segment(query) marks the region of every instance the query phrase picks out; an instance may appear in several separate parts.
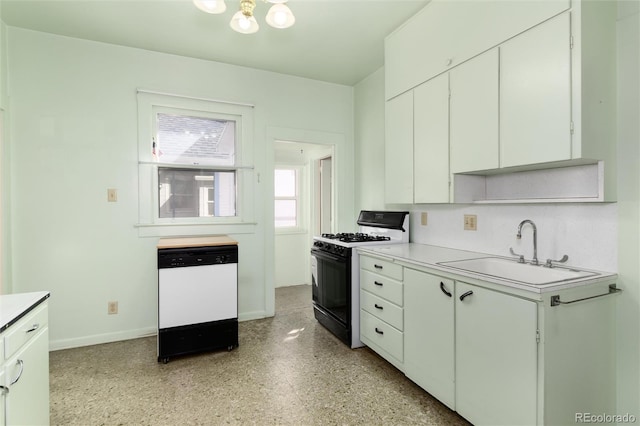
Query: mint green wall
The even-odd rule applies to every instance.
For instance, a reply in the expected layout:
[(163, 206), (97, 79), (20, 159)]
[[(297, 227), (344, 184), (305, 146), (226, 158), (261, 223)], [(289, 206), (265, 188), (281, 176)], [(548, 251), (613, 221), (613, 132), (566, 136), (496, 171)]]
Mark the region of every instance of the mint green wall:
[(617, 322), (618, 414), (631, 413), (640, 419), (640, 227), (640, 128), (638, 120), (640, 110), (640, 3), (636, 1), (618, 1), (618, 40), (617, 63), (618, 91), (618, 208), (619, 235), (618, 242), (619, 264), (619, 284), (625, 291), (618, 299)]
[(368, 209), (381, 210), (385, 208), (383, 199), (384, 181), (384, 142), (385, 138), (384, 129), (385, 112), (384, 91), (384, 66), (357, 84), (354, 88), (354, 102), (356, 106), (354, 113), (355, 163), (356, 181), (360, 183), (356, 192), (356, 210)]
[[(267, 136), (269, 128), (321, 131), (341, 135), (342, 145), (336, 147), (339, 158), (337, 206), (340, 227), (353, 220), (353, 171), (352, 88), (230, 65), (52, 35), (8, 27), (8, 68), (11, 109), (11, 187), (13, 292), (48, 290), (52, 293), (50, 304), (50, 336), (52, 349), (138, 337), (155, 332), (157, 311), (155, 246), (158, 238), (141, 238), (135, 225), (138, 219), (137, 130), (136, 88), (140, 88), (176, 94), (254, 104), (255, 212), (256, 226), (248, 233), (230, 234), (240, 242), (239, 305), (240, 320), (273, 315), (273, 139)], [(106, 188), (118, 188), (118, 203), (106, 203)], [(119, 300), (119, 315), (107, 315), (107, 301)]]
[(11, 292), (11, 262), (10, 239), (11, 234), (9, 200), (10, 174), (9, 152), (8, 135), (9, 137), (8, 127), (9, 115), (7, 95), (7, 69), (6, 26), (2, 20), (1, 12), (2, 8), (0, 6), (0, 228), (3, 232), (0, 232), (0, 294)]

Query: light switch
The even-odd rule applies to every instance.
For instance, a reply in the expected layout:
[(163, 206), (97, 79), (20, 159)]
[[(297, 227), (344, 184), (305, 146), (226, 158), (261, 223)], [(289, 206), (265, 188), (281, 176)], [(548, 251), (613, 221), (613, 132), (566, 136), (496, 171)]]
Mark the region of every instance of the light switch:
[(421, 215), (421, 225), (423, 226), (427, 226), (427, 216), (428, 218), (427, 212), (422, 212)]
[(108, 191), (108, 196), (107, 198), (108, 202), (117, 202), (117, 189), (113, 188), (109, 188)]

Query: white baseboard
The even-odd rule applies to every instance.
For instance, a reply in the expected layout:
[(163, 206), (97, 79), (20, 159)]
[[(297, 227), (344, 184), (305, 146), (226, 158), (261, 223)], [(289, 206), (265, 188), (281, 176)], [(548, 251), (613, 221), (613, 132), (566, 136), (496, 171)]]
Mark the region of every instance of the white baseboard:
[(117, 332), (86, 336), (68, 339), (50, 340), (49, 350), (52, 351), (101, 344), (133, 339), (157, 335), (157, 327), (152, 327), (148, 328), (121, 331)]
[[(49, 344), (49, 350), (54, 351), (101, 344), (146, 337), (157, 335), (157, 327), (146, 328), (94, 335), (68, 339), (51, 340)], [(238, 321), (242, 322), (245, 321), (261, 319), (269, 317), (274, 315), (269, 315), (264, 311), (254, 311), (239, 315)]]

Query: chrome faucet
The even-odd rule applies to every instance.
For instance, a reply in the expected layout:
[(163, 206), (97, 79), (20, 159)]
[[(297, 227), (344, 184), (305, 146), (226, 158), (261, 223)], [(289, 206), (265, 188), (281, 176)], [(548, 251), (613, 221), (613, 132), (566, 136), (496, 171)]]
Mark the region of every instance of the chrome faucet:
[(539, 264), (537, 257), (537, 230), (536, 226), (534, 222), (528, 219), (521, 221), (518, 227), (516, 238), (521, 240), (521, 235), (522, 227), (526, 224), (530, 224), (533, 229), (533, 258), (531, 264), (535, 265)]

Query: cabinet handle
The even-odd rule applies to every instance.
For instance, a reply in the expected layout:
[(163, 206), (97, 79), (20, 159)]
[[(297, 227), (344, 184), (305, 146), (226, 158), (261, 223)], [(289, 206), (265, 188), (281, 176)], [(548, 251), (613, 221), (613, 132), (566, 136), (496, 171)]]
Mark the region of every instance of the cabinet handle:
[(447, 58), (446, 65), (446, 66), (450, 66), (452, 63), (453, 61), (450, 57), (448, 60)]
[(18, 382), (23, 372), (24, 366), (23, 360), (19, 359), (18, 359), (16, 364), (20, 366), (20, 370), (17, 377), (15, 379), (10, 382), (10, 386), (11, 386)]
[(381, 329), (380, 331), (376, 326), (375, 331), (375, 332), (381, 335), (385, 334), (384, 333)]
[(472, 295), (473, 293), (473, 291), (468, 291), (464, 293), (459, 297), (460, 302), (461, 301), (462, 301), (468, 296)]
[(378, 286), (383, 286), (383, 283), (376, 281), (374, 281), (374, 284)]
[(383, 310), (383, 306), (377, 305), (379, 304), (374, 304), (374, 307), (378, 309)]
[(374, 267), (377, 269), (383, 269), (383, 266), (382, 265), (374, 264)]
[(40, 326), (39, 323), (37, 323), (33, 325), (31, 329), (26, 330), (26, 333), (34, 332), (34, 331), (38, 330)]
[(0, 395), (5, 395), (9, 393), (9, 388), (5, 386), (1, 385), (0, 386)]
[(452, 293), (451, 293), (448, 291), (446, 289), (443, 282), (441, 280), (440, 284), (440, 288), (443, 293), (449, 297), (452, 297)]

